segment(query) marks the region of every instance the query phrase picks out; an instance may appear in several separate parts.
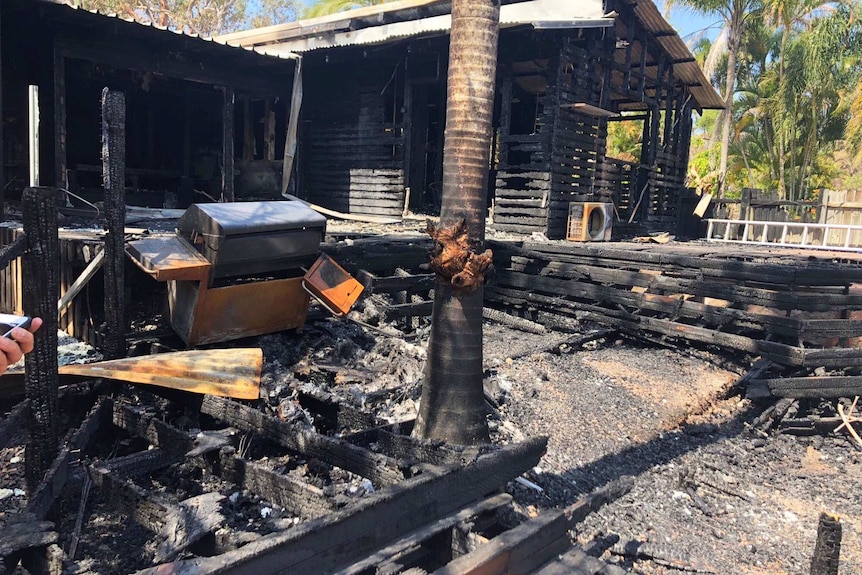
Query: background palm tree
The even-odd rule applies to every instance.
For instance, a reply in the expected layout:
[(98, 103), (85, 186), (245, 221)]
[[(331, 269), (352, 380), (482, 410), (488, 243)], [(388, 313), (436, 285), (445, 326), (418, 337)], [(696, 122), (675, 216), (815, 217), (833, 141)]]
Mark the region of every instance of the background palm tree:
[(490, 261), (490, 252), (481, 253), (484, 237), (492, 119), (499, 26), (499, 3), (495, 0), (453, 0), (444, 144), (442, 205), (439, 227), (428, 226), (435, 241), (432, 264), (437, 276), (427, 361), (420, 405), (414, 436), (463, 444), (487, 443), (489, 439), (483, 388), (482, 343), (483, 275)]
[(675, 4), (680, 4), (704, 15), (716, 15), (721, 18), (723, 25), (719, 36), (712, 44), (706, 66), (707, 76), (724, 51), (727, 56), (727, 67), (724, 94), (725, 109), (721, 114), (720, 120), (721, 132), (721, 146), (719, 170), (719, 194), (723, 193), (726, 179), (732, 122), (732, 114), (733, 100), (736, 83), (738, 62), (744, 33), (749, 22), (762, 8), (760, 0), (667, 0), (665, 4), (667, 12), (671, 10)]

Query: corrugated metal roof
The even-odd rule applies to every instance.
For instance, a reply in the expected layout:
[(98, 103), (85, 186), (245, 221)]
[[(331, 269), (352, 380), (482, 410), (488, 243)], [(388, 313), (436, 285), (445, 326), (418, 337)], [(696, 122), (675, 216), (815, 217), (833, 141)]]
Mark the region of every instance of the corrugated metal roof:
[(693, 97), (703, 109), (724, 109), (724, 102), (706, 77), (700, 65), (693, 60), (693, 55), (676, 31), (664, 18), (652, 0), (639, 0), (633, 6), (634, 12), (640, 21), (656, 38), (658, 42), (675, 63), (673, 69), (675, 78), (687, 84)]
[[(301, 52), (344, 46), (383, 43), (421, 35), (447, 33), (451, 26), (451, 0), (400, 0), (321, 17), (220, 36), (220, 40), (265, 49), (268, 54), (277, 54), (283, 51)], [(698, 105), (706, 110), (724, 108), (723, 101), (712, 86), (688, 48), (671, 25), (664, 18), (652, 0), (639, 0), (631, 6), (643, 26), (653, 34), (662, 48), (674, 62), (674, 77), (687, 85)], [(501, 27), (529, 24), (537, 28), (561, 26), (574, 28), (612, 25), (613, 19), (604, 17), (602, 0), (531, 0), (523, 2), (504, 4), (501, 8)]]
[(247, 52), (252, 52), (275, 58), (286, 59), (297, 58), (296, 54), (289, 51), (280, 50), (276, 52), (271, 52), (265, 48), (247, 45), (227, 40), (218, 36), (213, 37), (205, 36), (174, 29), (154, 23), (143, 23), (123, 15), (111, 12), (103, 12), (84, 8), (70, 4), (63, 0), (36, 0), (45, 4), (53, 5), (77, 12), (91, 14), (101, 17), (114, 19), (133, 24), (146, 28), (167, 32), (199, 41), (229, 47)]
[[(257, 46), (269, 46), (274, 50), (283, 49), (298, 52), (327, 48), (363, 44), (377, 44), (414, 36), (448, 32), (451, 27), (451, 0), (401, 0), (320, 17), (220, 36), (224, 40)], [(534, 23), (537, 27), (601, 27), (614, 25), (612, 19), (603, 17), (603, 0), (526, 0), (502, 4), (500, 16), (501, 28)]]

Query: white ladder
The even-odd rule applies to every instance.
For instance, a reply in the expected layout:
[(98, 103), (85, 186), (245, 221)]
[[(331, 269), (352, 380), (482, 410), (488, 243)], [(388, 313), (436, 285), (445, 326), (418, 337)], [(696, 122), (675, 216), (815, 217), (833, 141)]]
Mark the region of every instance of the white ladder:
[[(761, 245), (775, 247), (790, 247), (842, 251), (862, 252), (862, 226), (838, 224), (829, 224), (722, 219), (707, 219), (708, 224), (706, 240), (719, 242)], [(855, 237), (853, 232), (860, 232)]]

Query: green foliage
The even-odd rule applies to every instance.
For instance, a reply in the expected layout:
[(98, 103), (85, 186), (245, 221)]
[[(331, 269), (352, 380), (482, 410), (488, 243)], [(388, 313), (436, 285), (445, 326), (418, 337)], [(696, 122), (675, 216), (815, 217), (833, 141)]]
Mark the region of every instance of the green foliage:
[(112, 13), (144, 23), (201, 35), (208, 36), (244, 29), (263, 26), (295, 20), (298, 8), (298, 0), (66, 0), (80, 7), (105, 13)]
[(357, 8), (382, 4), (390, 0), (318, 0), (307, 8), (303, 14), (303, 18), (313, 18), (337, 13)]
[(630, 162), (638, 162), (641, 155), (643, 127), (643, 120), (635, 120), (627, 121), (623, 120), (619, 121), (609, 122), (608, 126), (607, 143), (607, 155), (611, 157)]
[[(693, 184), (707, 188), (712, 184), (722, 147), (716, 148), (723, 121), (730, 121), (731, 128), (726, 148), (725, 191), (750, 187), (778, 190), (783, 198), (802, 199), (811, 196), (816, 188), (852, 183), (854, 179), (844, 176), (862, 163), (862, 0), (823, 3), (813, 0), (768, 0), (747, 3), (747, 18), (735, 9), (743, 5), (739, 0), (690, 0), (677, 2), (702, 13), (715, 15), (724, 22), (726, 36), (734, 30), (733, 18), (739, 34), (732, 75), (729, 66), (730, 44), (699, 42), (694, 53), (707, 69), (709, 76), (716, 88), (732, 95), (730, 114), (717, 118), (708, 114), (696, 123), (692, 145), (689, 177)], [(843, 153), (841, 162), (834, 159), (838, 149)], [(716, 48), (724, 50), (724, 56), (715, 56)], [(759, 8), (763, 17), (750, 17)]]

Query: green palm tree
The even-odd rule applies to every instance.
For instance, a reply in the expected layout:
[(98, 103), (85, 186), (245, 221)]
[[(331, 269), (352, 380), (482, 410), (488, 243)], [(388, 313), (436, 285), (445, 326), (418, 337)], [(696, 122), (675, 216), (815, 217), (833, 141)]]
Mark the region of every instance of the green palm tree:
[[(794, 97), (787, 74), (787, 62), (792, 59), (788, 53), (788, 43), (797, 29), (810, 26), (814, 17), (820, 12), (828, 9), (829, 3), (816, 0), (764, 0), (764, 11), (768, 21), (781, 32), (780, 50), (777, 56), (777, 76), (778, 88), (777, 99), (785, 104)], [(786, 140), (786, 136), (794, 132), (792, 125), (788, 125), (783, 129), (777, 131), (776, 143), (778, 156), (784, 158), (792, 144)], [(784, 196), (793, 195), (792, 191), (788, 195), (787, 169), (786, 161), (779, 163), (778, 189)], [(787, 122), (797, 121), (791, 114), (784, 114), (783, 119)]]
[(482, 252), (487, 201), (486, 195), (490, 156), (491, 133), (499, 26), (499, 4), (493, 0), (453, 0), (444, 145), (442, 206), (439, 226), (428, 226), (435, 243), (431, 264), (436, 276), (432, 324), (421, 401), (414, 436), (462, 444), (476, 444), (489, 442), (483, 387), (482, 344), (483, 278), (491, 259), (490, 251)]
[(668, 11), (678, 3), (706, 16), (717, 16), (721, 19), (722, 27), (720, 34), (712, 44), (705, 66), (708, 78), (723, 53), (727, 55), (727, 67), (724, 92), (725, 109), (722, 113), (720, 121), (721, 131), (721, 146), (719, 172), (720, 184), (720, 192), (722, 194), (726, 177), (732, 125), (732, 112), (741, 46), (745, 30), (753, 16), (759, 13), (762, 8), (761, 0), (667, 0), (665, 6)]

